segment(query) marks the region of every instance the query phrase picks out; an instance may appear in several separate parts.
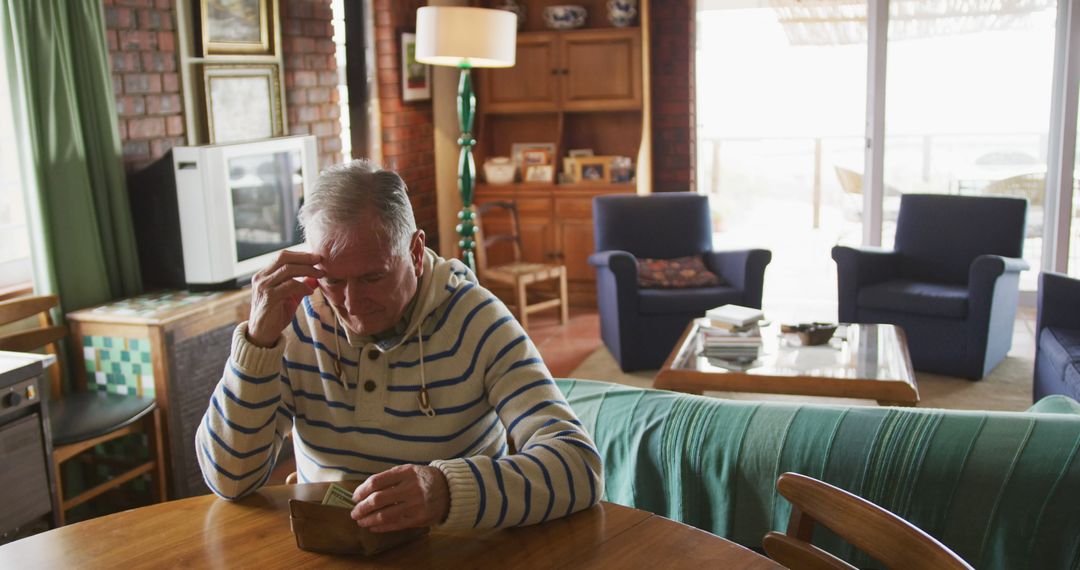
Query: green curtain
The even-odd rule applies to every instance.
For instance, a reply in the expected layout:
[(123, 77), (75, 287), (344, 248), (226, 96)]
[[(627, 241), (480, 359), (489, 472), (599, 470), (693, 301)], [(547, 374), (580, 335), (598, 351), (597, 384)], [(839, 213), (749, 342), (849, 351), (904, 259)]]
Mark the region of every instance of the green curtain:
[(101, 0), (0, 0), (0, 41), (4, 42), (9, 84), (29, 146), (31, 167), (24, 172), (34, 256), (35, 289), (40, 293), (57, 293), (66, 312), (141, 292), (141, 284), (120, 145), (112, 81), (110, 73)]

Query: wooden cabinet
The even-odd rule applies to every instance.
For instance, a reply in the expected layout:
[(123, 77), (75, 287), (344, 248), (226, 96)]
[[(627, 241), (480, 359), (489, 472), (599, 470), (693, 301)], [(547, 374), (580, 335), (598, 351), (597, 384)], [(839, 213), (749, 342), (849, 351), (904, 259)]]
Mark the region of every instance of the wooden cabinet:
[(157, 292), (73, 312), (67, 315), (74, 341), (81, 349), (75, 369), (89, 388), (118, 394), (154, 397), (162, 417), (162, 437), (166, 441), (165, 454), (172, 500), (211, 492), (203, 482), (195, 454), (194, 435), (229, 357), (233, 330), (238, 323), (248, 318), (251, 291), (245, 290), (210, 293), (191, 293), (184, 291)]
[(508, 112), (553, 111), (558, 109), (557, 71), (559, 67), (556, 35), (548, 33), (535, 33), (519, 36), (517, 43), (516, 63), (514, 67), (503, 69), (493, 70), (482, 75), (481, 97), (484, 112)]
[[(512, 157), (514, 146), (524, 143), (554, 144), (556, 154), (552, 158), (555, 172), (561, 172), (569, 149), (588, 149), (598, 156), (631, 158), (637, 178), (624, 184), (550, 183), (477, 184), (474, 200), (477, 205), (499, 200), (517, 201), (523, 260), (565, 265), (571, 305), (596, 306), (595, 270), (587, 263), (594, 247), (592, 199), (599, 195), (640, 192), (651, 188), (647, 166), (652, 162), (648, 83), (648, 26), (613, 27), (607, 19), (607, 0), (577, 0), (588, 11), (587, 28), (566, 31), (545, 29), (543, 10), (563, 0), (528, 0), (525, 29), (518, 34), (516, 64), (513, 68), (476, 70), (478, 92), (475, 158), (480, 170), (486, 157)], [(495, 244), (487, 253), (489, 266), (512, 261), (514, 253), (508, 243)], [(484, 228), (488, 235), (509, 232), (509, 219), (484, 219)], [(639, 22), (648, 22), (649, 0), (639, 0)]]
[[(477, 189), (475, 201), (478, 206), (491, 201), (514, 201), (518, 204), (523, 260), (566, 265), (570, 303), (574, 306), (596, 306), (595, 270), (587, 263), (594, 246), (592, 212), (592, 201), (595, 196), (632, 192), (630, 185), (575, 185), (519, 184), (496, 186), (481, 184)], [(495, 265), (512, 261), (512, 251), (506, 243), (496, 245), (488, 249), (488, 265)], [(510, 223), (506, 217), (493, 217), (482, 221), (487, 234), (508, 232)], [(511, 291), (496, 288), (492, 290), (504, 300), (510, 300)]]
[(607, 30), (590, 30), (568, 33), (561, 38), (559, 53), (562, 66), (559, 77), (561, 90), (560, 102), (562, 109), (569, 111), (614, 110), (629, 110), (642, 108), (641, 57), (641, 29), (631, 28)]
[(482, 111), (486, 113), (505, 113), (565, 111), (624, 110), (640, 109), (642, 105), (641, 58), (641, 30), (637, 28), (578, 30), (559, 32), (526, 32), (519, 35), (516, 65), (511, 68), (490, 70), (483, 74), (481, 91)]

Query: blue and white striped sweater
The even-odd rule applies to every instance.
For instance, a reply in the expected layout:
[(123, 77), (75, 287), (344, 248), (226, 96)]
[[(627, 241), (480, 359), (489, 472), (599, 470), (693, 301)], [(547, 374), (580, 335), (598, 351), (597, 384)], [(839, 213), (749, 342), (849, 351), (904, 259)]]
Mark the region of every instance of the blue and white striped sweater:
[[(428, 250), (412, 321), (402, 337), (364, 345), (350, 333), (335, 333), (335, 315), (319, 292), (304, 300), (276, 348), (265, 349), (246, 343), (243, 323), (234, 333), (232, 355), (197, 433), (197, 452), (207, 485), (222, 498), (237, 498), (263, 485), (282, 445), (282, 434), (292, 430), (300, 481), (358, 480), (398, 464), (434, 464), (447, 478), (452, 499), (446, 527), (492, 527), (531, 524), (584, 509), (598, 501), (603, 493), (602, 465), (594, 446), (558, 390), (531, 341), (501, 302), (478, 284), (460, 262), (442, 260)], [(427, 386), (435, 418), (425, 417), (415, 398), (422, 384)], [(340, 347), (341, 375), (335, 372)]]

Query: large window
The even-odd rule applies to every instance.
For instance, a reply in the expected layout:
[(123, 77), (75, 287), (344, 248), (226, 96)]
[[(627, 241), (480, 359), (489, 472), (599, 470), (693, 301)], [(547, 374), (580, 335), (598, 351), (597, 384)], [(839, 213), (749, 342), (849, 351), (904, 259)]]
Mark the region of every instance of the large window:
[(347, 79), (347, 72), (346, 25), (344, 0), (333, 0), (331, 5), (333, 17), (333, 38), (335, 45), (335, 59), (338, 76), (337, 99), (340, 128), (341, 154), (342, 160), (347, 161), (352, 158), (352, 138), (349, 108), (349, 93)]
[[(783, 12), (767, 2), (700, 1), (697, 16), (697, 94), (699, 191), (709, 194), (719, 248), (764, 247), (773, 251), (764, 297), (774, 311), (793, 312), (805, 318), (831, 319), (829, 304), (835, 305), (835, 269), (830, 260), (830, 248), (837, 243), (860, 244), (862, 221), (861, 175), (865, 118), (867, 53), (865, 9), (847, 24), (854, 32), (850, 41), (834, 42), (783, 22)], [(846, 0), (824, 1), (842, 14), (851, 3)], [(788, 307), (808, 299), (822, 301), (809, 306)], [(822, 314), (812, 313), (824, 304)]]
[[(766, 279), (765, 304), (773, 309), (804, 305), (817, 311), (799, 311), (799, 318), (836, 318), (824, 310), (836, 304), (835, 269), (828, 252), (832, 245), (892, 244), (900, 199), (907, 192), (1026, 197), (1029, 207), (1024, 253), (1033, 270), (1022, 273), (1021, 289), (1033, 292), (1039, 270), (1048, 264), (1065, 265), (1043, 248), (1044, 219), (1051, 105), (1054, 97), (1055, 32), (1060, 25), (1058, 0), (697, 0), (697, 189), (711, 196), (718, 247), (765, 246), (774, 252)], [(1080, 274), (1080, 228), (1071, 231), (1070, 268)], [(881, 202), (881, 209), (864, 213), (864, 204)], [(881, 20), (869, 21), (873, 12), (886, 14)], [(867, 168), (874, 155), (884, 163)], [(868, 104), (867, 92), (878, 95)], [(1080, 217), (1080, 202), (1072, 204)]]
[(0, 89), (0, 291), (22, 284), (28, 284), (31, 280), (30, 247), (26, 223), (24, 197), (20, 166), (19, 148), (24, 148), (16, 138), (10, 89), (6, 86), (8, 77), (3, 42), (0, 42), (0, 78), (4, 79), (5, 87)]
[[(962, 6), (955, 0), (895, 0), (890, 3), (886, 101), (885, 184), (905, 192), (1024, 197), (1029, 204), (1024, 256), (1034, 270), (1021, 273), (1021, 289), (1035, 290), (1042, 256), (1043, 215), (1053, 68), (1056, 6), (1054, 2), (1027, 2), (1024, 7), (1009, 8), (999, 0), (969, 0)], [(892, 245), (895, 217), (886, 198), (882, 244)]]

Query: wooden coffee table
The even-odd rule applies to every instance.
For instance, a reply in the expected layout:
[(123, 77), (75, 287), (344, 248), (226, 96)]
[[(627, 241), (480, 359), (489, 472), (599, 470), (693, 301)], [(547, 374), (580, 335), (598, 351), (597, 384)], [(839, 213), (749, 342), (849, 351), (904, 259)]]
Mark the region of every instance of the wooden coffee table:
[(879, 324), (842, 324), (828, 344), (810, 347), (789, 346), (781, 337), (777, 323), (762, 328), (763, 346), (759, 357), (751, 363), (739, 365), (709, 359), (703, 355), (697, 321), (693, 321), (688, 326), (681, 339), (653, 381), (655, 388), (698, 394), (707, 391), (749, 392), (868, 399), (876, 400), (882, 405), (915, 406), (919, 400), (919, 394), (903, 330), (893, 325)]

